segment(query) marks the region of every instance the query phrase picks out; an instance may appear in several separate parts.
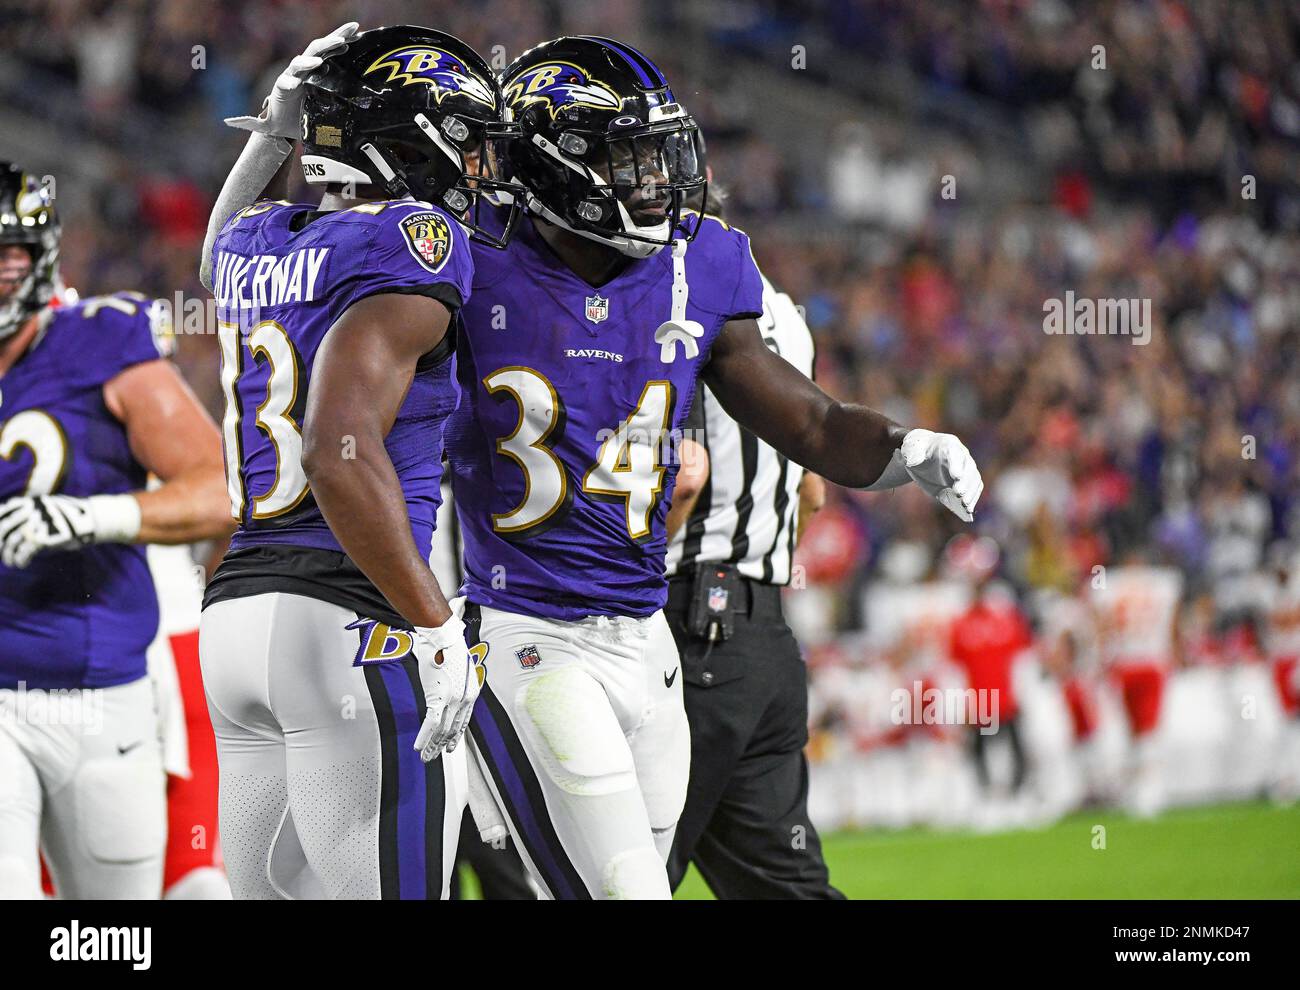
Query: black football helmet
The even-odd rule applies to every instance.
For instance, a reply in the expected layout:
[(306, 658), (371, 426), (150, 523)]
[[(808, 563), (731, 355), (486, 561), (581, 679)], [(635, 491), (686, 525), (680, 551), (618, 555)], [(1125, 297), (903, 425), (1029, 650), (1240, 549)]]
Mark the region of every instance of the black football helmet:
[(707, 194), (703, 138), (693, 118), (675, 98), (665, 77), (649, 59), (629, 46), (601, 37), (561, 37), (528, 50), (506, 68), (500, 85), (520, 135), (506, 146), (510, 174), (523, 188), (528, 210), (551, 222), (634, 257), (647, 258), (672, 242), (685, 199), (694, 195), (703, 201)]
[[(510, 193), (516, 188), (501, 178), (497, 167), (500, 142), (519, 133), (503, 120), (504, 105), (494, 73), (473, 48), (451, 35), (423, 27), (403, 25), (361, 32), (344, 50), (331, 55), (305, 80), (302, 165), (307, 182), (315, 184), (351, 183), (378, 186), (395, 198), (407, 195), (440, 206), (461, 219), (480, 241), (504, 248), (517, 219), (518, 207)], [(491, 234), (478, 223), (484, 200), (511, 209), (501, 234)]]
[(50, 302), (58, 287), (58, 265), (60, 238), (60, 225), (49, 190), (32, 175), (24, 172), (12, 163), (0, 162), (0, 246), (20, 245), (26, 248), (32, 259), (31, 270), (8, 295), (0, 299), (0, 340), (9, 337), (19, 329), (29, 317), (42, 309)]

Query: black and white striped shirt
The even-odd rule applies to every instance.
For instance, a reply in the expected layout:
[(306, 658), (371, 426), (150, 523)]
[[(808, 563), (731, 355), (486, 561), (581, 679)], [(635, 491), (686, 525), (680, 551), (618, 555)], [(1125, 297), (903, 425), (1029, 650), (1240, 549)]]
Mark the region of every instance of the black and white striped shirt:
[[(707, 447), (711, 473), (690, 517), (670, 542), (666, 559), (667, 576), (688, 572), (700, 563), (733, 563), (743, 576), (780, 586), (790, 582), (798, 516), (798, 491), (804, 471), (729, 417), (713, 394), (701, 384), (685, 426), (685, 436)], [(758, 321), (765, 344), (807, 376), (812, 377), (815, 344), (804, 319), (789, 296), (775, 290), (764, 277), (764, 313)]]

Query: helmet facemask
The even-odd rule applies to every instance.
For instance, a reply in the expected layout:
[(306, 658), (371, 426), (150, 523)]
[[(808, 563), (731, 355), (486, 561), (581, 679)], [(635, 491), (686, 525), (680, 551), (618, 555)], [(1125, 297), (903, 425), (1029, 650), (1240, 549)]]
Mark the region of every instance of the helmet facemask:
[[(412, 118), (420, 133), (416, 136), (405, 126), (388, 129), (401, 136), (386, 137), (382, 128), (359, 142), (359, 151), (372, 163), (375, 182), (392, 197), (410, 196), (442, 207), (468, 227), (476, 240), (497, 248), (505, 248), (517, 223), (521, 208), (516, 197), (520, 187), (503, 177), (504, 144), (518, 136), (518, 129), (512, 125), (452, 115), (444, 116), (436, 126), (427, 114), (418, 113)], [(509, 209), (501, 234), (493, 234), (484, 224), (484, 205)]]
[(0, 195), (0, 247), (15, 245), (24, 247), (31, 257), (31, 266), (7, 295), (0, 299), (0, 340), (10, 337), (21, 328), (27, 319), (45, 307), (54, 296), (58, 283), (60, 226), (48, 192), (31, 178), (10, 167), (1, 167), (0, 178), (6, 179), (6, 187)]
[[(707, 197), (703, 137), (693, 119), (677, 108), (681, 115), (647, 125), (619, 127), (620, 118), (613, 121), (607, 133), (566, 127), (554, 143), (535, 133), (528, 149), (546, 158), (560, 195), (548, 195), (548, 190), (530, 188), (530, 209), (579, 235), (611, 246), (632, 257), (646, 258), (672, 243), (687, 199)], [(557, 201), (567, 204), (563, 211), (554, 208)], [(691, 241), (696, 234), (693, 228), (684, 238)]]

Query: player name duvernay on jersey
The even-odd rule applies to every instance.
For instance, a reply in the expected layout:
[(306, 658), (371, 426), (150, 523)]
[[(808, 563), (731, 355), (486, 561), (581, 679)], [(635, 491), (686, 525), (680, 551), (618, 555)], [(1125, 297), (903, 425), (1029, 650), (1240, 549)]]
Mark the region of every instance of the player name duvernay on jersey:
[(82, 927), (77, 919), (72, 919), (67, 927), (56, 927), (51, 930), (50, 959), (57, 962), (83, 962), (87, 961), (130, 962), (134, 970), (147, 970), (151, 968), (151, 953), (152, 931), (150, 927), (140, 926), (129, 927), (95, 926)]
[(306, 248), (292, 251), (282, 256), (264, 255), (245, 257), (224, 251), (219, 253), (214, 274), (214, 296), (219, 308), (227, 310), (261, 309), (291, 303), (315, 302), (317, 284), (330, 248)]

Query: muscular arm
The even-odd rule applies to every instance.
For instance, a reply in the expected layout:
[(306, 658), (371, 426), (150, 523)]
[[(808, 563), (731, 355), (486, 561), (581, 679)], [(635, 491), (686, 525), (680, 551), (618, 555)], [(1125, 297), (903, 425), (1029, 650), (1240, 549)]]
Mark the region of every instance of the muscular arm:
[[(413, 378), (417, 360), (443, 340), (451, 317), (445, 305), (419, 295), (379, 294), (364, 299), (350, 307), (328, 332), (316, 357), (311, 378), (304, 427), (303, 466), (319, 508), (344, 550), (402, 616), (416, 626), (440, 626), (451, 614), (444, 595), (413, 538), (403, 492), (384, 443)], [(343, 456), (345, 437), (353, 437), (351, 460)]]
[(175, 368), (164, 359), (136, 365), (122, 372), (104, 385), (104, 400), (111, 413), (124, 424), (134, 459), (164, 482), (158, 489), (133, 493), (141, 512), (141, 527), (135, 542), (178, 544), (228, 535), (234, 528), (226, 486), (220, 435), (215, 425)]
[(833, 400), (807, 377), (764, 345), (755, 320), (728, 321), (714, 342), (710, 360), (703, 372), (704, 380), (729, 414), (783, 454), (817, 474), (845, 487), (864, 488), (879, 480), (907, 431), (886, 417), (866, 407)]

